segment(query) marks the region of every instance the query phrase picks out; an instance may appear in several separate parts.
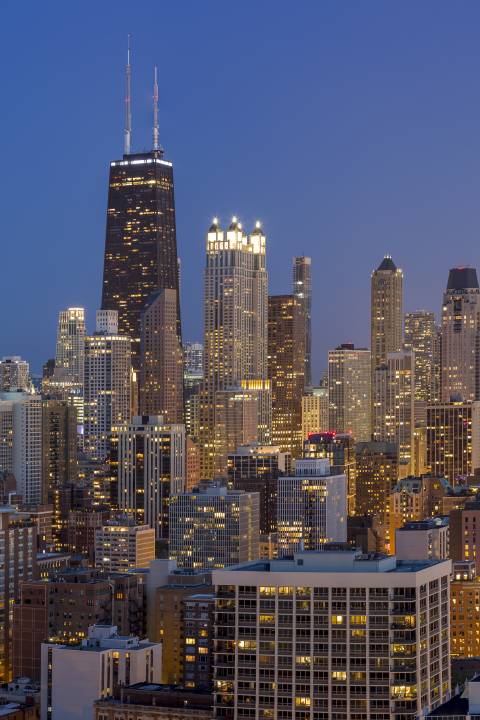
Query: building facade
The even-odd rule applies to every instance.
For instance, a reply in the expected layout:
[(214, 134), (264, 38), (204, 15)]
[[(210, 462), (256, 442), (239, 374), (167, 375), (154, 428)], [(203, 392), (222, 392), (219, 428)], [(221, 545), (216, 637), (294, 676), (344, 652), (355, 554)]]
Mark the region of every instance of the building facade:
[(228, 720), (243, 716), (243, 709), (248, 707), (252, 718), (273, 717), (279, 720), (306, 718), (322, 720), (415, 720), (425, 708), (432, 709), (445, 700), (450, 692), (449, 590), (451, 561), (401, 562), (392, 557), (326, 549), (317, 553), (297, 553), (291, 558), (242, 564), (236, 567), (212, 572), (216, 595), (214, 679), (215, 683), (215, 717)]
[(183, 425), (169, 425), (164, 423), (162, 416), (139, 416), (133, 418), (132, 422), (118, 431), (118, 504), (121, 512), (134, 519), (136, 524), (144, 524), (154, 529), (156, 539), (168, 539), (168, 507), (170, 497), (184, 490), (186, 466), (185, 447), (185, 430)]
[[(207, 234), (204, 300), (204, 381), (200, 411), (201, 417), (202, 478), (211, 479), (216, 475), (226, 474), (226, 455), (235, 449), (239, 443), (230, 446), (225, 436), (229, 429), (224, 427), (221, 434), (217, 428), (217, 393), (234, 392), (239, 388), (257, 393), (258, 399), (258, 441), (269, 444), (270, 438), (270, 396), (267, 379), (267, 325), (268, 279), (265, 262), (266, 240), (258, 222), (250, 235), (244, 233), (241, 223), (234, 217), (229, 227), (224, 232), (215, 218)], [(225, 407), (226, 399), (224, 395), (218, 402), (220, 407)]]
[(305, 366), (302, 341), (304, 334), (303, 306), (294, 295), (275, 295), (268, 298), (268, 375), (271, 383), (272, 399), (272, 443), (279, 446), (282, 451), (290, 452), (295, 458), (301, 454), (302, 410), (302, 400), (305, 383)]
[(329, 430), (341, 433), (351, 433), (357, 442), (369, 441), (371, 437), (371, 354), (369, 350), (356, 348), (353, 344), (343, 344), (328, 353)]
[(302, 308), (302, 313), (304, 321), (304, 338), (303, 342), (305, 363), (304, 368), (304, 374), (305, 386), (310, 386), (312, 381), (311, 364), (311, 320), (312, 306), (311, 275), (311, 257), (299, 256), (293, 258), (293, 293)]
[(478, 341), (480, 305), (479, 298), (480, 293), (476, 270), (467, 266), (450, 269), (446, 290), (443, 298), (441, 340), (441, 398), (444, 403), (453, 400), (471, 401), (479, 399)]
[(169, 557), (176, 561), (179, 568), (204, 569), (223, 567), (257, 557), (260, 529), (259, 494), (233, 490), (228, 490), (224, 487), (209, 486), (206, 490), (172, 496), (169, 509), (170, 534)]
[(140, 415), (162, 415), (167, 423), (183, 423), (183, 353), (177, 326), (179, 315), (177, 305), (177, 291), (170, 287), (153, 293), (147, 302), (141, 316), (140, 369)]
[(330, 462), (326, 459), (308, 458), (295, 461), (294, 472), (292, 476), (279, 477), (278, 484), (277, 517), (278, 529), (278, 556), (288, 555), (301, 549), (310, 550), (318, 550), (327, 542), (346, 542), (347, 534), (347, 483), (345, 474), (334, 474), (330, 469)]
[(132, 341), (132, 364), (135, 371), (140, 369), (140, 339), (141, 316), (148, 299), (153, 292), (167, 288), (177, 291), (177, 324), (179, 339), (181, 335), (179, 295), (179, 267), (177, 254), (173, 164), (164, 158), (163, 150), (155, 149), (150, 152), (140, 153), (125, 153), (122, 159), (111, 162), (110, 167), (102, 296), (102, 309), (112, 309), (118, 311), (119, 335), (130, 337)]
[(461, 478), (473, 475), (476, 468), (480, 467), (480, 401), (472, 402), (456, 402), (436, 403), (427, 407), (427, 464), (432, 474), (437, 477), (445, 477), (453, 485), (457, 484)]
[(130, 420), (132, 387), (131, 389), (132, 372), (131, 341), (129, 337), (110, 332), (116, 328), (109, 325), (109, 333), (104, 332), (103, 319), (103, 311), (100, 311), (95, 335), (85, 338), (84, 407), (84, 449), (88, 456), (95, 460), (103, 461), (109, 458), (112, 428)]

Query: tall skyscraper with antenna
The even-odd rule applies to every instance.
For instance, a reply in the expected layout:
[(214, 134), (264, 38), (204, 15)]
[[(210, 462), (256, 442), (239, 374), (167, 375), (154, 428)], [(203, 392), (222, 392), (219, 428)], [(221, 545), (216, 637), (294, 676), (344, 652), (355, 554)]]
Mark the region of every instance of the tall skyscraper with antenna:
[(152, 293), (165, 289), (174, 289), (177, 294), (177, 331), (180, 340), (181, 332), (179, 296), (179, 277), (176, 238), (173, 167), (172, 163), (164, 158), (164, 152), (159, 142), (157, 69), (155, 67), (153, 93), (153, 145), (151, 151), (138, 153), (132, 151), (131, 53), (129, 40), (126, 75), (124, 150), (123, 158), (110, 163), (109, 185), (102, 298), (102, 309), (117, 310), (119, 334), (132, 338), (132, 366), (138, 371), (140, 364), (140, 343), (141, 315)]

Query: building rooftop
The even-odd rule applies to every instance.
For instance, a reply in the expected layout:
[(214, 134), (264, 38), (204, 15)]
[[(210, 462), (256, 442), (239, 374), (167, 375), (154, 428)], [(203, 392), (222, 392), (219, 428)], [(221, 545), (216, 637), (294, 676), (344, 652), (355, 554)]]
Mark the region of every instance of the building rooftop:
[(442, 527), (449, 527), (449, 516), (438, 516), (440, 517), (431, 518), (423, 520), (417, 521), (409, 521), (405, 523), (402, 527), (398, 529), (399, 532), (410, 531), (416, 531), (429, 530)]
[(451, 290), (478, 289), (479, 287), (476, 270), (475, 268), (468, 267), (464, 267), (450, 268), (447, 285), (447, 291)]
[(229, 571), (268, 572), (301, 572), (350, 573), (354, 572), (365, 573), (415, 573), (447, 561), (433, 559), (423, 560), (397, 560), (395, 556), (389, 556), (379, 553), (369, 553), (365, 554), (358, 550), (352, 550), (349, 545), (332, 544), (330, 548), (327, 544), (323, 550), (298, 552), (291, 556), (287, 556), (279, 559), (260, 561), (256, 560), (239, 564), (225, 569)]
[(385, 255), (382, 261), (378, 267), (377, 270), (388, 271), (395, 271), (397, 268), (390, 255)]

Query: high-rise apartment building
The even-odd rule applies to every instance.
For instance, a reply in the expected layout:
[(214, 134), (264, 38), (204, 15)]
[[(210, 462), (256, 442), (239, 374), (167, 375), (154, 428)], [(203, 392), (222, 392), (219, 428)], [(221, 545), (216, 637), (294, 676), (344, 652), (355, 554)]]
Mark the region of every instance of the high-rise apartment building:
[[(451, 586), (451, 658), (477, 658), (480, 654), (480, 633), (478, 633), (478, 602), (480, 591), (480, 578), (475, 567), (475, 563), (471, 561), (454, 561)], [(442, 714), (442, 719), (450, 717), (454, 720), (474, 720), (475, 714), (470, 715), (467, 711), (463, 716), (453, 711), (451, 715)]]
[(118, 504), (121, 511), (134, 519), (135, 523), (147, 525), (155, 530), (155, 538), (167, 540), (168, 536), (168, 509), (171, 496), (183, 492), (185, 483), (185, 427), (180, 424), (166, 424), (161, 416), (135, 416), (130, 423), (118, 429)]
[(474, 561), (476, 572), (480, 576), (480, 552), (477, 552), (478, 543), (477, 534), (477, 526), (480, 526), (480, 500), (466, 502), (463, 508), (453, 509), (450, 513), (450, 546), (451, 558), (455, 561)]
[(22, 497), (24, 503), (35, 504), (41, 504), (43, 499), (42, 422), (42, 396), (16, 391), (12, 392), (0, 392), (0, 469), (15, 474), (17, 491)]
[(448, 403), (451, 399), (469, 401), (479, 399), (479, 362), (478, 351), (480, 320), (480, 293), (476, 270), (467, 266), (450, 269), (446, 291), (443, 298), (441, 340), (441, 400)]
[(141, 315), (140, 372), (140, 415), (162, 415), (167, 423), (183, 423), (183, 354), (177, 326), (178, 320), (177, 293), (175, 289), (167, 288), (156, 292), (149, 298)]
[(221, 488), (214, 485), (202, 490), (172, 496), (169, 507), (170, 539), (169, 551), (171, 559), (175, 560), (179, 568), (204, 569), (224, 567), (258, 557), (258, 547), (260, 527), (259, 494)]
[(184, 633), (183, 678), (184, 686), (188, 688), (211, 689), (213, 676), (213, 636), (215, 597), (213, 593), (197, 593), (184, 599)]
[(304, 380), (306, 386), (310, 386), (312, 374), (311, 371), (311, 309), (312, 305), (311, 284), (311, 257), (300, 256), (293, 259), (293, 294), (301, 305), (304, 325), (304, 338), (303, 342), (304, 348)]
[(234, 720), (246, 707), (253, 718), (273, 717), (279, 720), (313, 719), (320, 720), (416, 720), (426, 708), (431, 709), (448, 697), (450, 692), (449, 590), (451, 561), (398, 562), (394, 556), (364, 555), (352, 550), (331, 549), (327, 547), (320, 553), (299, 552), (288, 558), (247, 563), (231, 568), (213, 571), (216, 599), (214, 673), (216, 685), (214, 717)]
[(39, 681), (41, 676), (41, 645), (48, 637), (51, 641), (73, 645), (87, 637), (89, 627), (95, 624), (116, 625), (121, 635), (145, 635), (144, 579), (136, 573), (102, 573), (92, 568), (60, 568), (49, 577), (21, 582), (19, 601), (13, 606), (13, 677), (25, 676)]
[[(207, 234), (206, 249), (204, 324), (205, 333), (204, 352), (204, 382), (200, 411), (201, 419), (202, 478), (212, 478), (216, 474), (226, 474), (226, 454), (235, 450), (238, 444), (230, 445), (225, 436), (228, 432), (228, 428), (215, 432), (217, 421), (217, 393), (234, 392), (240, 387), (258, 394), (258, 441), (268, 444), (270, 436), (270, 397), (267, 378), (267, 335), (268, 281), (265, 263), (266, 239), (258, 223), (250, 235), (244, 233), (241, 223), (234, 217), (229, 227), (224, 232), (215, 218)], [(225, 395), (219, 402), (220, 407), (225, 406)]]
[(95, 564), (97, 568), (106, 572), (126, 572), (134, 568), (147, 568), (151, 561), (155, 559), (155, 533), (153, 529), (144, 525), (138, 526), (116, 519), (96, 529), (95, 534)]
[(328, 460), (332, 469), (332, 474), (345, 474), (347, 481), (347, 505), (348, 515), (355, 515), (356, 491), (356, 452), (355, 454), (356, 442), (352, 435), (345, 433), (324, 432), (322, 433), (309, 435), (303, 444), (303, 458), (323, 458)]
[(57, 547), (61, 542), (61, 538), (65, 534), (68, 515), (62, 512), (61, 489), (76, 484), (78, 476), (77, 449), (77, 418), (76, 409), (66, 401), (44, 400), (42, 407), (42, 447), (43, 469), (43, 502), (52, 506), (53, 510), (53, 528)]
[(310, 433), (316, 434), (329, 430), (329, 412), (328, 387), (313, 387), (307, 389), (302, 397), (302, 442), (306, 439)]
[(274, 446), (262, 446), (255, 444), (241, 446), (233, 453), (228, 455), (228, 479), (229, 485), (237, 490), (242, 490), (246, 492), (254, 492), (259, 494), (260, 510), (260, 533), (265, 537), (277, 531), (277, 495), (278, 479), (280, 475), (290, 474), (291, 466), (291, 457), (289, 453), (281, 452), (279, 448)]
[(131, 410), (131, 339), (111, 331), (116, 329), (113, 319), (106, 328), (104, 322), (104, 311), (99, 311), (96, 333), (85, 339), (84, 404), (84, 419), (85, 423), (84, 448), (88, 456), (96, 460), (104, 460), (109, 457), (112, 428), (129, 421)]
[(272, 398), (272, 443), (295, 456), (299, 456), (301, 452), (302, 410), (302, 399), (305, 383), (305, 366), (302, 340), (304, 333), (304, 316), (302, 306), (295, 295), (275, 295), (268, 298), (268, 375), (271, 384)]
[(196, 384), (203, 380), (204, 368), (204, 348), (202, 343), (198, 342), (186, 342), (183, 347), (184, 359), (184, 371), (185, 385), (191, 383)]
[(155, 81), (154, 88), (154, 120), (153, 147), (150, 152), (132, 153), (131, 142), (131, 101), (129, 88), (131, 73), (129, 60), (127, 68), (126, 117), (125, 145), (123, 158), (110, 163), (109, 185), (102, 295), (102, 308), (118, 310), (119, 334), (132, 338), (132, 365), (136, 372), (140, 366), (140, 334), (141, 316), (148, 299), (153, 292), (168, 288), (177, 291), (177, 331), (181, 339), (179, 291), (179, 267), (177, 254), (173, 167), (171, 162), (166, 160), (158, 139), (157, 108), (158, 89)]
[(33, 580), (36, 576), (37, 532), (35, 524), (16, 515), (11, 507), (5, 506), (0, 509), (0, 561), (2, 568), (2, 582), (0, 586), (0, 678), (1, 682), (9, 682), (12, 678), (12, 649), (13, 615), (14, 604), (20, 599), (20, 589), (22, 581)]
[(390, 256), (385, 256), (377, 269), (372, 273), (371, 282), (371, 364), (372, 380), (371, 390), (372, 412), (372, 436), (375, 441), (384, 439), (378, 433), (378, 422), (382, 415), (384, 398), (382, 395), (383, 385), (376, 376), (378, 368), (386, 367), (388, 353), (401, 351), (403, 342), (403, 272), (395, 264)]
[(457, 484), (460, 478), (474, 475), (475, 469), (480, 467), (480, 401), (472, 402), (449, 402), (433, 404), (427, 407), (427, 463), (432, 474), (437, 477), (445, 477), (453, 485)]
[(390, 256), (385, 256), (377, 269), (372, 273), (371, 284), (371, 356), (372, 370), (386, 362), (388, 353), (400, 351), (403, 341), (403, 272), (395, 264)]
[(283, 476), (278, 479), (277, 519), (278, 527), (278, 555), (288, 555), (301, 549), (310, 550), (318, 550), (327, 542), (346, 542), (347, 534), (347, 490), (346, 475), (333, 473), (328, 459), (306, 458), (295, 461), (294, 471), (291, 476)]
[(405, 349), (413, 351), (415, 360), (415, 402), (419, 409), (415, 411), (417, 416), (421, 407), (425, 408), (427, 403), (436, 402), (435, 358), (437, 338), (437, 328), (435, 322), (435, 313), (427, 311), (416, 311), (405, 314)]
[(414, 451), (415, 406), (414, 402), (415, 392), (415, 365), (414, 354), (410, 351), (403, 351), (395, 353), (388, 353), (387, 358), (387, 379), (385, 427), (385, 435), (382, 440), (395, 443), (397, 448), (399, 472), (401, 476), (407, 476), (413, 471)]
[(358, 443), (356, 447), (356, 515), (372, 515), (377, 516), (385, 539), (388, 538), (389, 530), (390, 494), (398, 479), (398, 458), (396, 444), (387, 442), (372, 441), (364, 443)]
[(342, 433), (351, 433), (357, 442), (369, 441), (371, 437), (371, 424), (370, 420), (371, 406), (371, 354), (369, 350), (362, 348), (355, 348), (353, 344), (343, 344), (328, 353), (329, 427), (325, 429)]
[(68, 379), (73, 383), (83, 383), (84, 361), (84, 354), (85, 350), (84, 341), (86, 333), (85, 318), (85, 310), (82, 308), (69, 308), (59, 312), (56, 347), (55, 368), (67, 370)]
[(257, 442), (259, 434), (258, 430), (259, 406), (260, 397), (257, 391), (252, 391), (237, 387), (224, 390), (218, 390), (215, 395), (215, 426), (214, 430), (215, 446), (215, 454), (214, 473), (215, 477), (225, 477), (228, 463), (228, 454), (239, 446)]
[(18, 390), (26, 392), (30, 390), (31, 386), (29, 367), (29, 363), (18, 356), (11, 356), (3, 358), (0, 362), (0, 392), (4, 391), (14, 391)]

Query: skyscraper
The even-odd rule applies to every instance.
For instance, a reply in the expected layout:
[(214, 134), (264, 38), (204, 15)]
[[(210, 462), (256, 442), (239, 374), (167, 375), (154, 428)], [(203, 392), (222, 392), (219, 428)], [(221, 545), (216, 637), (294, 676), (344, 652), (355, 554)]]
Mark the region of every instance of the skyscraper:
[(449, 402), (453, 397), (467, 401), (479, 399), (479, 365), (478, 352), (480, 319), (480, 293), (476, 270), (467, 266), (450, 269), (442, 310), (441, 367), (442, 402)]
[(72, 383), (83, 383), (84, 355), (84, 340), (86, 332), (85, 323), (85, 312), (83, 308), (69, 308), (59, 312), (57, 336), (55, 366), (56, 370), (61, 368), (67, 371), (65, 374)]
[(272, 443), (280, 447), (282, 451), (290, 452), (295, 456), (299, 456), (301, 452), (302, 408), (302, 399), (304, 388), (304, 373), (305, 369), (302, 340), (303, 334), (303, 313), (300, 303), (294, 295), (276, 295), (268, 297), (268, 375), (271, 383), (272, 399)]
[(183, 425), (168, 425), (163, 422), (163, 418), (158, 416), (138, 416), (118, 429), (118, 503), (120, 510), (131, 518), (138, 524), (145, 524), (153, 528), (157, 539), (168, 539), (168, 507), (170, 497), (174, 494), (183, 492), (185, 487), (185, 430)]
[(177, 291), (177, 333), (181, 338), (179, 295), (179, 274), (176, 239), (173, 167), (172, 163), (164, 158), (164, 150), (159, 146), (157, 113), (158, 89), (155, 75), (153, 98), (154, 109), (153, 148), (150, 152), (131, 153), (131, 98), (130, 81), (131, 73), (129, 52), (127, 67), (125, 142), (123, 159), (110, 162), (110, 168), (102, 299), (102, 308), (118, 310), (120, 334), (132, 338), (132, 363), (135, 370), (140, 368), (140, 326), (141, 314), (152, 292), (167, 288)]
[(309, 387), (306, 391), (302, 398), (302, 441), (304, 441), (310, 433), (316, 433), (325, 432), (329, 427), (329, 412), (328, 391), (328, 387)]
[(415, 356), (415, 403), (426, 403), (434, 401), (435, 391), (435, 357), (437, 329), (435, 323), (435, 313), (426, 311), (416, 311), (405, 314), (405, 349), (413, 351)]
[(304, 346), (305, 377), (304, 379), (306, 387), (311, 385), (311, 308), (312, 303), (311, 298), (311, 257), (300, 256), (293, 259), (293, 294), (301, 304), (304, 324), (304, 336), (303, 340)]
[(16, 391), (0, 393), (0, 469), (11, 472), (15, 475), (18, 493), (22, 496), (24, 503), (33, 504), (40, 504), (42, 500), (42, 401), (41, 396)]
[(17, 356), (5, 357), (0, 361), (0, 391), (6, 391), (17, 390), (26, 391), (30, 390), (31, 385), (28, 362)]
[(347, 483), (345, 474), (339, 474), (331, 467), (328, 459), (306, 458), (295, 461), (294, 471), (291, 476), (278, 477), (277, 519), (278, 527), (278, 556), (290, 555), (301, 550), (318, 550), (327, 542), (346, 542), (347, 534)]
[(205, 299), (204, 387), (202, 392), (201, 415), (202, 477), (211, 479), (219, 468), (215, 458), (221, 454), (225, 461), (224, 474), (226, 474), (226, 453), (236, 450), (236, 445), (229, 447), (215, 434), (216, 418), (216, 393), (235, 392), (239, 387), (258, 394), (258, 442), (269, 444), (270, 438), (270, 399), (267, 377), (267, 324), (268, 282), (265, 264), (266, 239), (258, 223), (250, 235), (245, 234), (239, 221), (234, 217), (228, 229), (223, 231), (215, 218), (207, 234), (206, 246)]
[(179, 568), (200, 569), (219, 568), (258, 558), (258, 547), (260, 527), (259, 494), (255, 492), (244, 492), (240, 490), (231, 490), (213, 485), (204, 490), (176, 495), (171, 498), (169, 510), (170, 536), (170, 558), (176, 561)]
[(77, 455), (77, 418), (75, 408), (65, 402), (54, 400), (45, 400), (42, 406), (42, 448), (43, 470), (43, 502), (53, 506), (53, 526), (57, 547), (66, 533), (67, 513), (70, 507), (63, 512), (62, 494), (61, 489), (75, 484), (78, 476)]
[(131, 405), (131, 339), (114, 332), (106, 333), (101, 330), (115, 331), (115, 324), (111, 319), (106, 326), (104, 312), (99, 310), (97, 321), (97, 332), (85, 339), (84, 407), (85, 423), (84, 448), (89, 457), (96, 460), (106, 460), (109, 456), (112, 427), (129, 421)]
[[(259, 561), (212, 572), (212, 581), (216, 588), (214, 676), (217, 680), (214, 716), (226, 720), (248, 717), (289, 720), (414, 720), (448, 696), (450, 691), (449, 620), (449, 592), (451, 565), (450, 561), (397, 562), (395, 557), (362, 555), (361, 551), (327, 546), (322, 552), (302, 552), (274, 561)], [(424, 609), (426, 602), (435, 613), (433, 622)]]
[(437, 403), (427, 406), (427, 463), (434, 477), (445, 477), (453, 485), (457, 484), (461, 478), (473, 475), (476, 469), (480, 468), (480, 401)]
[(342, 344), (334, 350), (330, 350), (328, 354), (329, 400), (329, 429), (336, 432), (345, 433), (351, 433), (357, 442), (369, 441), (371, 434), (371, 355), (369, 350), (362, 348), (357, 348), (352, 344)]
[(380, 439), (395, 443), (397, 447), (400, 478), (413, 472), (414, 450), (414, 402), (415, 380), (414, 355), (410, 350), (394, 353), (389, 353), (387, 357), (387, 381), (385, 427), (385, 436)]
[(397, 268), (391, 257), (387, 255), (372, 274), (371, 281), (371, 354), (372, 388), (371, 392), (372, 402), (372, 432), (374, 439), (380, 439), (375, 434), (376, 414), (383, 401), (379, 394), (382, 390), (382, 386), (375, 377), (376, 370), (386, 364), (388, 353), (400, 351), (403, 343), (403, 273), (401, 269)]
[(141, 316), (141, 357), (140, 380), (140, 413), (146, 415), (162, 415), (167, 423), (183, 423), (183, 356), (181, 343), (177, 330), (178, 311), (176, 290), (167, 288), (153, 293), (149, 299)]

